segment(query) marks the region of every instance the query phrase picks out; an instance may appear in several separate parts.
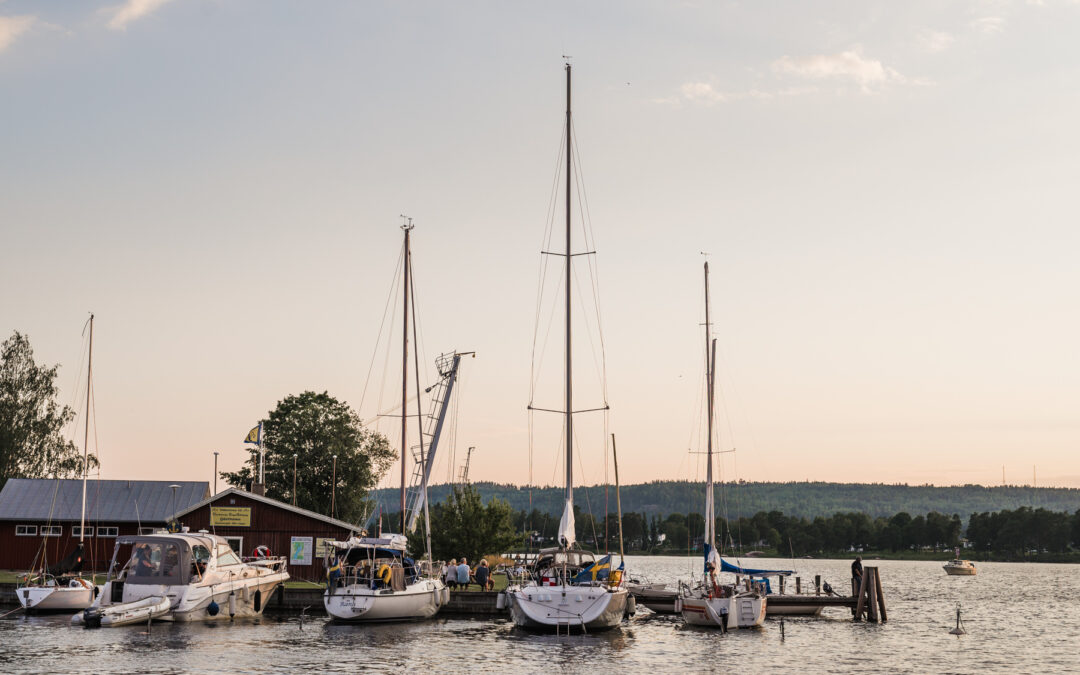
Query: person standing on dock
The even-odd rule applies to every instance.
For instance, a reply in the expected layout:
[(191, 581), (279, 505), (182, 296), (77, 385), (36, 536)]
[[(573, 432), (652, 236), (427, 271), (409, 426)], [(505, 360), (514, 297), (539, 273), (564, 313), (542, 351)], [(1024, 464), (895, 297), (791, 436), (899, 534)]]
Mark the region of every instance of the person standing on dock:
[(863, 569), (861, 561), (861, 556), (857, 556), (851, 566), (852, 574), (852, 584), (853, 588), (852, 595), (857, 595), (859, 591), (861, 584), (863, 572)]

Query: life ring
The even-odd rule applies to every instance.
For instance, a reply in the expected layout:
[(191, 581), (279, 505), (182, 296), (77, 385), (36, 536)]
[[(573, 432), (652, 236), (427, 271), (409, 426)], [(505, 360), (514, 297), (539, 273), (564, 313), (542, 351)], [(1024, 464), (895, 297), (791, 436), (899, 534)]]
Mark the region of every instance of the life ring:
[(381, 580), (384, 584), (389, 585), (391, 578), (391, 567), (387, 564), (383, 564), (378, 570), (376, 577)]
[(74, 588), (84, 588), (89, 589), (94, 587), (88, 580), (78, 578), (76, 579), (72, 579), (69, 583), (69, 587)]
[(268, 546), (261, 545), (253, 549), (252, 556), (256, 558), (267, 558), (271, 556), (271, 551)]

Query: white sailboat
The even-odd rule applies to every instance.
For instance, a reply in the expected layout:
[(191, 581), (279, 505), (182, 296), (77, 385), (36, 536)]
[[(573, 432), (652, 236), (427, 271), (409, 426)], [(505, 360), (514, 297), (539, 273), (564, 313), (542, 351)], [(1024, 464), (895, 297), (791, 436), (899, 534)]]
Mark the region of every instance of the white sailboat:
[(84, 437), (84, 453), (79, 543), (64, 559), (50, 569), (45, 558), (45, 539), (42, 544), (41, 567), (28, 574), (26, 583), (17, 588), (16, 594), (21, 605), (27, 612), (66, 612), (83, 609), (91, 605), (97, 592), (92, 579), (83, 578), (80, 573), (71, 577), (70, 572), (80, 572), (85, 556), (84, 542), (86, 527), (86, 500), (88, 465), (88, 432), (91, 398), (93, 334), (93, 313), (89, 320), (87, 388)]
[(182, 532), (118, 537), (107, 580), (101, 593), (93, 605), (72, 617), (72, 624), (90, 627), (113, 627), (155, 620), (182, 622), (208, 622), (260, 615), (279, 586), (289, 579), (285, 557), (261, 557), (254, 559), (240, 559), (224, 538), (205, 532), (189, 533), (185, 527)]
[(676, 601), (676, 608), (687, 623), (696, 625), (717, 626), (724, 628), (743, 628), (761, 626), (766, 616), (766, 598), (763, 590), (747, 580), (744, 587), (737, 583), (727, 584), (718, 583), (716, 575), (721, 571), (721, 560), (716, 550), (715, 516), (713, 474), (713, 422), (715, 383), (715, 339), (711, 339), (710, 332), (711, 328), (709, 313), (709, 269), (707, 261), (704, 266), (706, 307), (705, 333), (706, 339), (707, 429), (707, 459), (705, 513), (706, 519), (705, 542), (705, 576), (702, 583), (692, 588), (686, 587)]
[[(566, 63), (567, 91), (566, 122), (566, 195), (565, 306), (565, 414), (565, 504), (559, 527), (559, 547), (541, 551), (538, 560), (533, 567), (533, 580), (509, 587), (506, 592), (515, 624), (520, 627), (541, 630), (576, 630), (593, 631), (613, 628), (621, 623), (627, 611), (628, 591), (620, 582), (622, 575), (611, 575), (611, 556), (598, 561), (592, 553), (575, 548), (575, 529), (573, 505), (573, 404), (571, 317), (571, 283), (572, 279), (571, 218), (572, 168), (571, 65)], [(602, 568), (609, 573), (601, 575)]]
[[(449, 592), (441, 578), (431, 574), (430, 536), (427, 541), (428, 563), (425, 570), (406, 557), (407, 539), (405, 534), (386, 534), (375, 538), (352, 537), (346, 542), (332, 542), (328, 563), (330, 577), (323, 597), (325, 610), (333, 620), (347, 622), (380, 622), (427, 619), (435, 615), (449, 600)], [(404, 298), (402, 354), (401, 455), (401, 481), (400, 496), (402, 533), (408, 531), (406, 468), (408, 449), (407, 426), (410, 298), (412, 294), (410, 233), (413, 228), (411, 220), (403, 224), (404, 241), (402, 294)], [(428, 512), (426, 496), (427, 478), (430, 469), (423, 457), (423, 436), (421, 436), (421, 492), (423, 496), (416, 505), (423, 508), (426, 520)]]

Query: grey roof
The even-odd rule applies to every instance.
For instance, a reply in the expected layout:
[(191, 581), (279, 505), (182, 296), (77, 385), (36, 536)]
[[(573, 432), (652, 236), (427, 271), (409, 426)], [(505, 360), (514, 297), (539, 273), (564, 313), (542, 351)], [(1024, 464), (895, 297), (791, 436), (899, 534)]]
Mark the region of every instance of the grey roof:
[[(171, 515), (209, 497), (209, 483), (204, 481), (149, 481), (105, 480), (92, 479), (87, 482), (87, 519), (92, 522), (165, 522)], [(0, 520), (78, 521), (81, 515), (82, 479), (13, 479), (8, 480), (0, 494)], [(170, 485), (176, 485), (175, 498)]]

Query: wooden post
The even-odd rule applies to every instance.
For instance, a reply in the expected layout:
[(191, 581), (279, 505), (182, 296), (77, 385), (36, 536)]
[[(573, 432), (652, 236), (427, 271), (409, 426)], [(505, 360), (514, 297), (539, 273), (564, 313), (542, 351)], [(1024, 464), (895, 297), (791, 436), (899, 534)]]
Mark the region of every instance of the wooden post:
[(821, 575), (815, 575), (815, 595), (820, 597), (821, 591)]
[(795, 578), (796, 590), (796, 594), (801, 594), (801, 580), (800, 576)]
[(785, 592), (785, 579), (784, 575), (779, 577), (779, 583), (780, 593), (782, 596)]
[[(863, 612), (865, 611), (866, 597), (867, 575), (865, 568), (859, 580), (858, 589), (856, 592), (857, 600), (854, 617), (854, 621), (861, 621)], [(853, 587), (855, 587), (855, 581), (853, 578)]]
[(880, 575), (875, 574), (876, 589), (879, 606), (881, 620), (883, 623), (887, 621), (887, 614), (884, 597), (880, 581)]
[(866, 583), (868, 597), (867, 608), (867, 620), (878, 623), (877, 598), (877, 587), (876, 583), (877, 571), (877, 567), (866, 567), (864, 575)]

